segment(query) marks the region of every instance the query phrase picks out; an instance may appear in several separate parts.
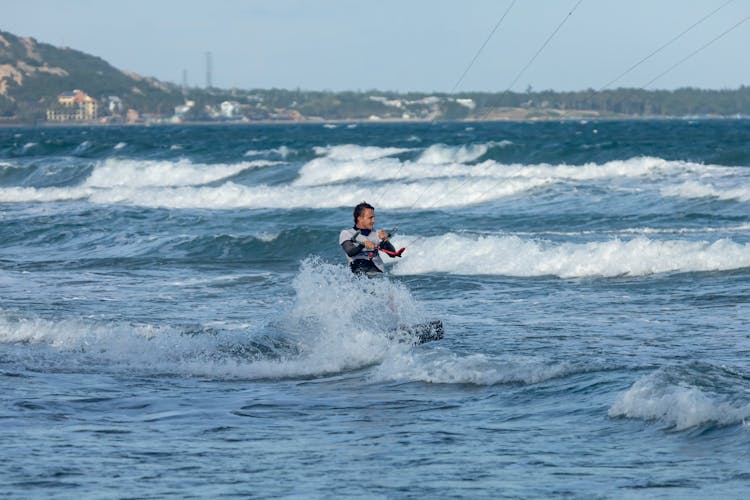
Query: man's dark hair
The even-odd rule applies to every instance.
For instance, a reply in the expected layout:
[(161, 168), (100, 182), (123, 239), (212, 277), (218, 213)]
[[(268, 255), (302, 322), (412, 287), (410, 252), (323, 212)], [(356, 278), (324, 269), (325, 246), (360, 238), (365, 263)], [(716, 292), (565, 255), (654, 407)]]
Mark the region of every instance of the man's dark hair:
[(357, 220), (363, 213), (366, 209), (370, 209), (374, 210), (374, 207), (369, 204), (368, 203), (363, 201), (363, 202), (357, 205), (354, 209), (353, 214), (354, 220), (355, 226), (357, 222)]

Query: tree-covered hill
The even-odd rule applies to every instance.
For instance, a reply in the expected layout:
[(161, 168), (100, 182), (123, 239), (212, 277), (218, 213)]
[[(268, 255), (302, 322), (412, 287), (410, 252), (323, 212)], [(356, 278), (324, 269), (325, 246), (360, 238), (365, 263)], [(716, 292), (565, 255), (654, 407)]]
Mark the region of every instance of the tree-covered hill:
[(39, 119), (44, 116), (46, 107), (62, 92), (80, 89), (97, 99), (109, 96), (118, 96), (125, 106), (138, 108), (143, 112), (166, 112), (182, 101), (182, 94), (176, 86), (162, 83), (157, 80), (143, 77), (118, 70), (102, 59), (70, 48), (60, 48), (28, 38), (22, 38), (0, 30), (0, 117), (17, 117), (23, 120)]

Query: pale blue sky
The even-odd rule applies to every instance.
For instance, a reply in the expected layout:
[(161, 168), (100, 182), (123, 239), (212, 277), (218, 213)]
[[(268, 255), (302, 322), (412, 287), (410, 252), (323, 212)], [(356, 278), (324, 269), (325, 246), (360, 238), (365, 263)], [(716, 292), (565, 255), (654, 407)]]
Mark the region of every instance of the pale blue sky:
[[(512, 0), (167, 0), (2, 0), (1, 29), (56, 45), (65, 45), (103, 58), (119, 68), (179, 84), (186, 69), (189, 85), (205, 85), (205, 52), (213, 53), (213, 85), (228, 88), (288, 88), (346, 90), (450, 91)], [(585, 0), (512, 89), (576, 90), (601, 87), (727, 0)], [(457, 91), (505, 91), (578, 0), (518, 0)], [(674, 89), (678, 87), (733, 88), (750, 84), (750, 20), (652, 84), (650, 88)], [(750, 0), (735, 0), (706, 21), (618, 82), (616, 86), (639, 87), (750, 14)]]

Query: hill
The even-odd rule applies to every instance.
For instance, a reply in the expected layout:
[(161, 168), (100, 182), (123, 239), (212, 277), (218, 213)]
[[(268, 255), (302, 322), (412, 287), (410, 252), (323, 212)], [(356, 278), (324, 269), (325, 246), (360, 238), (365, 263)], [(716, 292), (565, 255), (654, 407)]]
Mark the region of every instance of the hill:
[(80, 88), (96, 99), (117, 96), (126, 108), (131, 107), (147, 112), (171, 111), (174, 105), (181, 103), (183, 99), (179, 87), (119, 70), (100, 58), (69, 48), (60, 48), (28, 38), (18, 37), (8, 32), (0, 31), (0, 119), (26, 121), (44, 119), (46, 107), (55, 101), (58, 94)]

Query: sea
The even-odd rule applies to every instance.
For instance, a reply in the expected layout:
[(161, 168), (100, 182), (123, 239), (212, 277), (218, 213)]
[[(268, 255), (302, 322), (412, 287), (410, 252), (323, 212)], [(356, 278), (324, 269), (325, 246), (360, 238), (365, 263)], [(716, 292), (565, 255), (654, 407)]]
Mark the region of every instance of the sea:
[[(747, 498), (750, 481), (750, 120), (677, 120), (456, 123), (341, 123), (190, 126), (0, 128), (0, 497), (15, 498)], [(370, 279), (351, 274), (338, 241), (340, 230), (353, 226), (352, 208), (364, 200), (376, 207), (376, 227), (388, 230), (402, 257), (386, 259), (386, 275)], [(441, 319), (445, 338), (418, 345), (403, 326)]]

